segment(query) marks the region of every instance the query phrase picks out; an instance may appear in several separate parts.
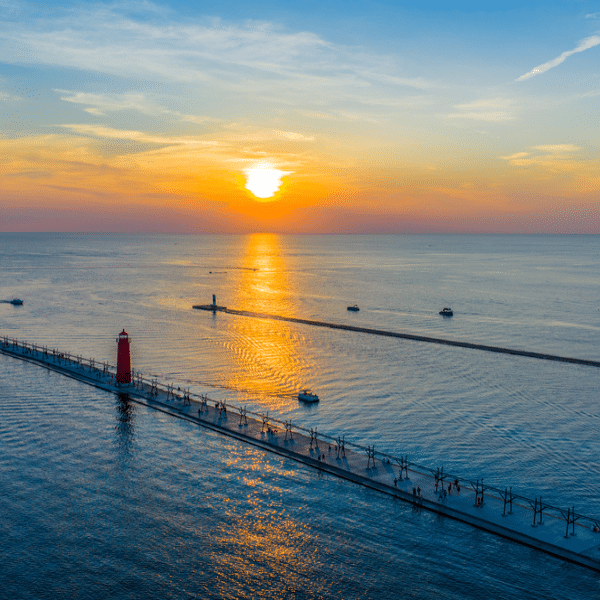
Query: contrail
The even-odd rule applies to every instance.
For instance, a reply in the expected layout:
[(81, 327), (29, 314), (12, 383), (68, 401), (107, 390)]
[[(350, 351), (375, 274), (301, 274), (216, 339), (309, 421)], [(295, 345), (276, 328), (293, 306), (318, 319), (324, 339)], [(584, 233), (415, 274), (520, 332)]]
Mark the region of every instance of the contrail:
[(568, 57), (575, 53), (581, 52), (597, 45), (600, 44), (600, 36), (591, 36), (581, 41), (579, 45), (572, 50), (566, 51), (556, 58), (541, 65), (536, 67), (529, 72), (517, 78), (516, 81), (525, 80), (541, 73), (543, 73), (565, 61), (567, 57)]

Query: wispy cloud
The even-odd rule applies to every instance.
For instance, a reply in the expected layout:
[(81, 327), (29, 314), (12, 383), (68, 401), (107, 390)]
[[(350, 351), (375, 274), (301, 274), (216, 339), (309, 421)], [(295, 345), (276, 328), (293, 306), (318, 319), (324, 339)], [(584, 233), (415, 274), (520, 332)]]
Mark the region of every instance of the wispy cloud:
[(293, 141), (301, 141), (305, 142), (314, 141), (314, 136), (306, 136), (300, 133), (276, 130), (274, 130), (274, 134), (288, 140)]
[(529, 173), (537, 182), (554, 180), (561, 186), (564, 194), (571, 196), (596, 192), (600, 191), (600, 162), (597, 158), (581, 157), (576, 154), (583, 148), (572, 144), (545, 144), (530, 147), (529, 151), (519, 152), (506, 156), (498, 157), (507, 161), (510, 166), (524, 168), (522, 172)]
[(499, 158), (510, 161), (523, 158), (529, 156), (530, 156), (531, 152), (518, 152), (508, 156), (504, 156), (500, 157)]
[(87, 105), (86, 112), (97, 115), (104, 115), (109, 112), (113, 112), (132, 109), (147, 114), (155, 114), (163, 111), (148, 103), (144, 95), (135, 93), (116, 95), (96, 94), (56, 89), (55, 92), (62, 94), (61, 100), (68, 102), (78, 104)]
[(91, 124), (63, 124), (62, 127), (78, 134), (100, 138), (105, 138), (134, 141), (139, 143), (175, 146), (208, 146), (225, 148), (238, 143), (266, 142), (276, 140), (283, 140), (293, 142), (314, 142), (314, 136), (307, 136), (298, 132), (275, 130), (263, 130), (255, 127), (253, 131), (225, 131), (209, 140), (194, 136), (178, 136), (156, 135), (136, 130), (126, 130)]
[(420, 89), (428, 89), (434, 87), (438, 87), (432, 82), (427, 80), (422, 77), (409, 78), (393, 76), (385, 73), (377, 73), (362, 71), (361, 74), (367, 78), (369, 78), (383, 82), (399, 86), (405, 86)]
[(53, 91), (62, 94), (61, 100), (76, 104), (86, 105), (85, 111), (96, 116), (105, 116), (109, 113), (130, 110), (151, 116), (170, 115), (176, 120), (184, 122), (203, 123), (208, 121), (217, 122), (221, 120), (208, 116), (184, 114), (178, 111), (174, 111), (150, 101), (144, 94), (135, 92), (120, 94), (97, 94), (56, 89)]
[(21, 100), (23, 99), (19, 96), (14, 95), (4, 92), (0, 92), (0, 101), (8, 102), (12, 102)]
[(529, 166), (534, 165), (543, 167), (551, 171), (556, 172), (572, 171), (580, 163), (574, 160), (572, 154), (578, 152), (581, 148), (572, 144), (549, 144), (530, 147), (529, 151), (518, 152), (507, 156), (498, 157), (514, 166)]
[(600, 12), (595, 12), (597, 13), (592, 13), (585, 15), (585, 18), (588, 19), (600, 19)]
[(581, 148), (572, 144), (553, 144), (549, 145), (541, 145), (535, 146), (532, 148), (538, 150), (554, 154), (560, 154), (579, 151)]
[(563, 52), (560, 56), (543, 64), (536, 67), (529, 72), (517, 78), (516, 81), (520, 81), (528, 79), (536, 75), (543, 73), (564, 62), (569, 56), (586, 50), (600, 44), (600, 36), (591, 36), (581, 41), (577, 47), (571, 50)]
[(453, 108), (458, 109), (459, 112), (452, 113), (445, 115), (447, 118), (458, 119), (466, 119), (493, 122), (499, 122), (511, 120), (515, 118), (514, 114), (511, 108), (513, 104), (513, 100), (502, 98), (496, 98), (494, 99), (482, 99), (463, 104), (454, 105)]
[(492, 122), (491, 121), (499, 122), (511, 120), (515, 118), (514, 116), (504, 111), (480, 111), (476, 112), (469, 112), (453, 113), (446, 115), (448, 118), (459, 119), (467, 119)]
[(216, 141), (203, 140), (192, 137), (183, 137), (152, 135), (141, 131), (131, 130), (123, 130), (95, 125), (79, 124), (65, 124), (61, 126), (79, 134), (92, 136), (100, 138), (106, 138), (135, 141), (137, 142), (164, 145), (212, 146), (216, 146), (220, 143)]
[[(241, 25), (208, 18), (182, 22), (175, 13), (163, 14), (150, 2), (138, 2), (132, 7), (127, 2), (93, 6), (87, 3), (63, 12), (59, 9), (12, 20), (0, 20), (0, 53), (6, 63), (29, 63), (68, 67), (125, 77), (188, 85), (211, 92), (210, 85), (234, 94), (245, 94), (247, 98), (268, 95), (297, 103), (310, 98), (314, 104), (348, 102), (358, 103), (376, 98), (398, 98), (398, 88), (426, 89), (433, 86), (419, 73), (405, 73), (396, 57), (373, 53), (332, 42), (310, 31), (290, 31), (272, 23), (247, 22)], [(96, 101), (85, 110), (92, 114), (124, 109), (107, 100), (88, 98)], [(87, 99), (71, 95), (65, 100), (79, 102)], [(135, 104), (136, 97), (126, 100)]]

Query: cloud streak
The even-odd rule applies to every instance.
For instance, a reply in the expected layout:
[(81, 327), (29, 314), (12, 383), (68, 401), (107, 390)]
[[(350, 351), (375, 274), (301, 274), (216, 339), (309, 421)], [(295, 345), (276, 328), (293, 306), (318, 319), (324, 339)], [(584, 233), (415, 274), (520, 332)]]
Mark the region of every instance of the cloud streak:
[(143, 93), (107, 94), (94, 94), (67, 90), (55, 89), (54, 91), (61, 94), (61, 100), (76, 104), (86, 105), (85, 112), (97, 116), (105, 116), (110, 113), (129, 110), (135, 111), (150, 116), (161, 116), (168, 115), (179, 121), (197, 123), (218, 122), (222, 120), (207, 116), (184, 114), (178, 111), (174, 111), (149, 101)]
[(600, 36), (593, 36), (583, 39), (576, 48), (564, 52), (556, 58), (536, 67), (529, 72), (517, 78), (515, 81), (522, 81), (543, 73), (557, 66), (565, 61), (570, 56), (576, 53), (582, 52), (595, 46), (600, 44)]
[(447, 118), (456, 119), (466, 119), (491, 122), (500, 122), (513, 120), (515, 117), (511, 110), (513, 100), (502, 98), (494, 99), (483, 99), (464, 104), (454, 105), (454, 108), (461, 111), (445, 115)]
[(547, 144), (530, 147), (529, 150), (539, 151), (537, 153), (525, 151), (512, 154), (508, 156), (501, 156), (500, 159), (505, 160), (512, 166), (524, 167), (533, 166), (541, 167), (548, 171), (553, 173), (566, 172), (573, 172), (585, 168), (586, 161), (577, 161), (571, 154), (576, 153), (582, 148), (571, 144)]
[[(433, 86), (419, 74), (404, 73), (396, 57), (366, 52), (362, 49), (331, 42), (310, 31), (289, 31), (270, 23), (230, 24), (217, 19), (198, 18), (190, 22), (182, 22), (162, 14), (159, 20), (152, 10), (153, 4), (143, 2), (140, 7), (144, 17), (130, 16), (118, 5), (83, 5), (63, 13), (59, 10), (39, 15), (24, 15), (17, 20), (0, 20), (0, 51), (4, 62), (16, 64), (46, 64), (133, 78), (187, 85), (210, 92), (214, 87), (233, 95), (243, 94), (248, 98), (256, 98), (258, 93), (296, 104), (308, 98), (315, 104), (330, 103), (333, 97), (338, 102), (361, 103), (362, 99), (398, 98), (398, 89), (426, 89)], [(77, 103), (92, 103), (87, 112), (96, 116), (135, 106), (139, 99), (132, 97), (114, 103), (107, 99), (71, 96), (63, 99)], [(392, 88), (382, 94), (382, 85)]]
[(142, 143), (165, 145), (209, 146), (214, 146), (219, 145), (219, 142), (208, 140), (202, 140), (190, 137), (177, 137), (171, 136), (151, 135), (141, 131), (131, 130), (123, 130), (95, 125), (83, 124), (65, 124), (61, 126), (78, 134), (91, 136), (101, 138), (105, 138), (134, 141)]

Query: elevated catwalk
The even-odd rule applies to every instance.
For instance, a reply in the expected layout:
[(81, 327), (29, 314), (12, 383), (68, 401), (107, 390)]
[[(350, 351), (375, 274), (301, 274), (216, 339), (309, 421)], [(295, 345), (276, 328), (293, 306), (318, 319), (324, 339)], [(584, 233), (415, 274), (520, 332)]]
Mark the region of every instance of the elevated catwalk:
[(513, 493), (508, 489), (503, 490), (445, 473), (442, 469), (431, 469), (376, 451), (373, 446), (364, 448), (340, 438), (336, 438), (295, 426), (289, 421), (284, 422), (221, 402), (216, 402), (203, 395), (190, 394), (188, 390), (176, 391), (172, 384), (165, 384), (132, 372), (132, 384), (124, 385), (117, 384), (115, 369), (109, 365), (4, 337), (0, 339), (0, 353), (39, 365), (109, 392), (128, 395), (131, 400), (283, 456), (319, 470), (387, 494), (412, 504), (419, 510), (428, 510), (468, 524), (571, 562), (600, 572), (600, 539), (599, 520), (575, 512), (574, 508), (559, 508), (544, 503), (541, 498), (530, 499)]

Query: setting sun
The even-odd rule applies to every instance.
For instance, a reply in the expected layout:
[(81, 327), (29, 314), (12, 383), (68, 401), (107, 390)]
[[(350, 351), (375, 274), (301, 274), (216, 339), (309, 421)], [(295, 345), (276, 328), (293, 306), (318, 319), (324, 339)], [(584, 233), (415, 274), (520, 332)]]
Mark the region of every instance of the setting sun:
[(281, 185), (281, 178), (289, 173), (275, 168), (269, 163), (259, 163), (250, 168), (245, 170), (247, 181), (245, 187), (256, 197), (260, 199), (267, 199), (272, 197), (279, 189)]

